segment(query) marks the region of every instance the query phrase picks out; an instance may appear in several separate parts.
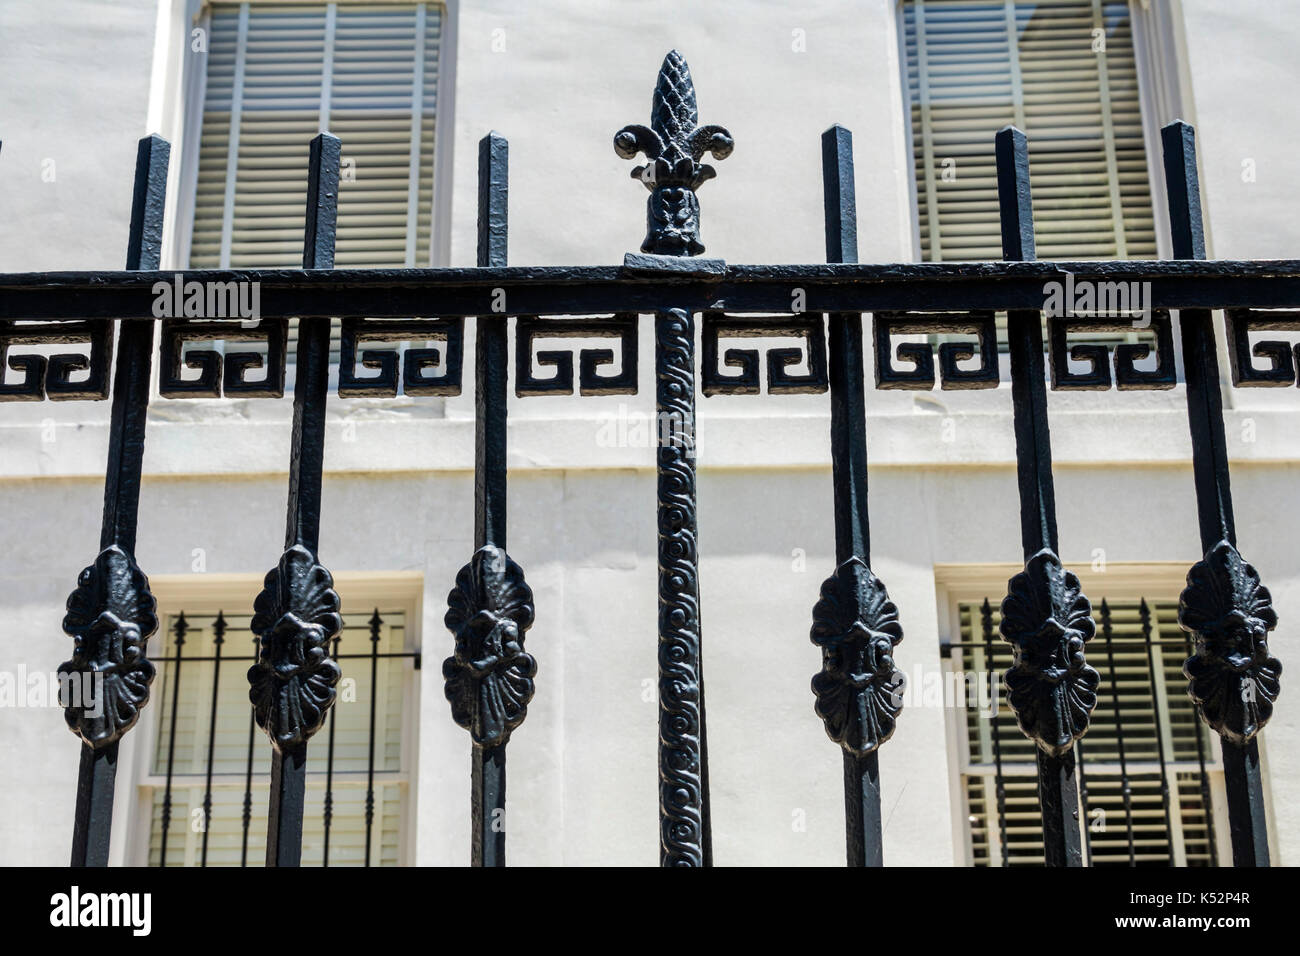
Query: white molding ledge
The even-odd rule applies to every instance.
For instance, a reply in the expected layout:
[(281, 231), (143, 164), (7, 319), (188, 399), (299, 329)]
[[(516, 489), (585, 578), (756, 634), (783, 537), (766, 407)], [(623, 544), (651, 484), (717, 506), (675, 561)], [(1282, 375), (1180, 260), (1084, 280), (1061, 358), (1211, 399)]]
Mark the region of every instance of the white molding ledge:
[[(144, 463), (146, 477), (246, 476), (286, 474), (289, 443), (288, 407), (279, 405), (274, 414), (250, 411), (248, 402), (215, 402), (202, 414), (151, 413)], [(473, 470), (474, 421), (355, 406), (330, 415), (325, 464), (328, 473), (452, 472)], [(955, 409), (868, 415), (868, 456), (872, 467), (1013, 467), (1016, 453), (1010, 411), (970, 412)], [(1185, 411), (1172, 404), (1158, 408), (1057, 411), (1051, 415), (1054, 463), (1061, 467), (1162, 466), (1191, 464)], [(653, 469), (652, 434), (645, 412), (638, 410), (600, 417), (512, 418), (509, 433), (509, 467), (514, 470)], [(712, 469), (829, 468), (829, 414), (715, 415), (705, 409), (698, 426), (699, 466)], [(23, 423), (0, 425), (0, 481), (45, 478), (102, 479), (107, 448), (108, 420), (78, 421), (30, 417)], [(1240, 464), (1300, 462), (1300, 436), (1292, 410), (1237, 410), (1224, 412), (1230, 458)]]

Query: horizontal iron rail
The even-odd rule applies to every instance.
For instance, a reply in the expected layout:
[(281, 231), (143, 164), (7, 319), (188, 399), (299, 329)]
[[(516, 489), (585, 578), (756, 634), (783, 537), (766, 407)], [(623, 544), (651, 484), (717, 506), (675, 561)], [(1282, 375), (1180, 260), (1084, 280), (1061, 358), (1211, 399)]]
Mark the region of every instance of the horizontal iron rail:
[(889, 264), (735, 265), (716, 275), (665, 272), (652, 275), (624, 267), (498, 267), (395, 270), (202, 270), (159, 272), (100, 271), (0, 274), (0, 319), (153, 319), (158, 282), (212, 283), (258, 282), (260, 317), (339, 317), (402, 318), (431, 315), (578, 315), (635, 310), (653, 313), (667, 300), (693, 311), (791, 313), (796, 290), (801, 290), (805, 312), (908, 310), (1043, 309), (1045, 284), (1072, 275), (1076, 288), (1080, 282), (1150, 282), (1148, 308), (1300, 307), (1300, 260), (1132, 260), (1120, 261), (1056, 262), (1051, 261)]

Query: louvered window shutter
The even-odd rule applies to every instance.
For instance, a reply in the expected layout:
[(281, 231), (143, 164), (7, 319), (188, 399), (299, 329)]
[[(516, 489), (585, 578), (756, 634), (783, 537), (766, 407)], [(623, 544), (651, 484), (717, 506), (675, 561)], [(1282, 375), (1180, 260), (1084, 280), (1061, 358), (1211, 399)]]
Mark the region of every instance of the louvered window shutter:
[(1097, 0), (993, 0), (908, 0), (902, 9), (922, 257), (929, 261), (1001, 259), (993, 136), (1005, 124), (1015, 124), (1028, 134), (1039, 259), (1152, 258), (1157, 252), (1128, 3)]
[(323, 128), (333, 132), (344, 144), (336, 267), (425, 266), (431, 255), (434, 138), (442, 15), (438, 4), (293, 4), (214, 4), (211, 15), (208, 66), (190, 264), (192, 268), (293, 267), (301, 263), (308, 149), (311, 138)]

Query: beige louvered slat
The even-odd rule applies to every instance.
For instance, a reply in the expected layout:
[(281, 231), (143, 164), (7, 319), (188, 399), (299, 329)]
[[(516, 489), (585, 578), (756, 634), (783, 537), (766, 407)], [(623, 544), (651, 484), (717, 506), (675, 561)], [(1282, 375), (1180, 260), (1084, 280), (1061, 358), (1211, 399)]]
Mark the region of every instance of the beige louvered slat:
[[(334, 782), (329, 866), (362, 866), (365, 840), (365, 781)], [(207, 866), (240, 866), (243, 843), (243, 789), (214, 788)], [(189, 825), (194, 810), (202, 808), (203, 786), (185, 786), (173, 789), (173, 823), (168, 835), (168, 866), (199, 866), (202, 834)], [(400, 862), (401, 848), (402, 784), (376, 781), (373, 865), (394, 866)], [(302, 845), (302, 866), (320, 866), (323, 859), (323, 783), (312, 779), (307, 786)], [(263, 863), (267, 817), (267, 787), (264, 782), (254, 789), (248, 841), (248, 865), (259, 866)], [(157, 866), (160, 858), (162, 790), (153, 790), (148, 866)]]

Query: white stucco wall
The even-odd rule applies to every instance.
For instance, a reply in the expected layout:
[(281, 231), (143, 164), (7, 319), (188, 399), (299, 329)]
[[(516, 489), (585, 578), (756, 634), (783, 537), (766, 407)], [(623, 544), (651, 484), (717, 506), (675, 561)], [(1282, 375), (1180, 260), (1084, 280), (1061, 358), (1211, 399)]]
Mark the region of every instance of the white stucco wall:
[[(496, 1), (461, 3), (457, 71), (457, 160), (452, 262), (472, 263), (475, 249), (475, 143), (491, 127), (511, 139), (511, 261), (522, 265), (620, 261), (624, 251), (635, 251), (644, 233), (644, 188), (628, 179), (632, 164), (614, 155), (612, 135), (627, 123), (647, 123), (654, 80), (665, 52), (676, 47), (690, 63), (699, 99), (701, 122), (726, 125), (739, 146), (719, 167), (719, 178), (701, 188), (702, 234), (709, 253), (734, 262), (824, 261), (820, 133), (836, 121), (861, 133), (856, 142), (861, 219), (860, 255), (864, 261), (894, 261), (911, 256), (911, 219), (907, 199), (910, 145), (901, 120), (900, 75), (891, 4), (883, 0), (854, 4), (851, 17), (841, 0), (814, 0), (796, 5), (769, 0), (705, 4), (688, 0), (581, 1), (525, 4)], [(504, 30), (505, 53), (492, 53), (496, 30)], [(807, 52), (794, 52), (795, 30), (802, 31)]]
[(7, 271), (120, 268), (124, 265), (137, 139), (145, 134), (157, 0), (58, 0), (54, 2), (8, 0), (0, 5), (0, 99), (6, 116), (0, 135), (4, 188), (0, 216), (24, 228), (5, 229), (0, 237), (0, 269)]
[[(491, 128), (511, 138), (511, 263), (614, 263), (641, 242), (645, 193), (609, 144), (621, 125), (645, 121), (661, 56), (676, 45), (692, 64), (703, 120), (728, 126), (738, 146), (700, 193), (708, 252), (736, 263), (823, 259), (819, 133), (837, 120), (855, 130), (861, 260), (894, 262), (911, 258), (910, 149), (901, 102), (892, 2), (732, 3), (461, 0), (453, 5), (445, 59), (456, 78), (454, 101), (444, 103), (442, 191), (452, 197), (447, 262), (473, 263), (477, 139)], [(652, 411), (652, 329), (641, 323), (641, 394), (631, 398), (511, 400), (510, 548), (537, 594), (538, 620), (527, 640), (540, 665), (537, 696), (510, 750), (510, 861), (517, 863), (656, 862), (656, 706), (642, 699), (643, 680), (655, 676), (656, 590), (653, 451), (606, 445), (603, 426), (619, 410)], [(820, 583), (834, 563), (825, 396), (699, 398), (701, 578), (716, 856), (719, 863), (838, 863), (842, 858), (841, 760), (814, 717), (808, 683), (820, 660), (806, 634)], [(0, 231), (0, 269), (118, 268), (125, 244), (134, 144), (148, 115), (177, 139), (174, 75), (154, 64), (156, 4), (141, 0), (103, 18), (68, 0), (38, 5), (0, 3), (0, 101), (11, 109), (0, 165), (32, 180), (0, 178), (4, 218), (43, 229)], [(328, 438), (321, 557), (332, 570), (424, 573), (416, 861), (461, 864), (468, 856), (468, 739), (447, 715), (438, 665), (452, 644), (441, 622), (446, 594), (472, 547), (473, 395), (394, 403), (334, 402)], [(993, 393), (868, 393), (874, 565), (901, 609), (907, 635), (898, 656), (905, 673), (938, 668), (942, 618), (935, 566), (1018, 561), (1019, 548), (1009, 390)], [(1289, 190), (1296, 132), (1276, 117), (1300, 84), (1288, 37), (1300, 24), (1290, 4), (1229, 5), (1183, 0), (1182, 41), (1193, 93), (1212, 246), (1218, 256), (1293, 257), (1298, 231)], [(193, 547), (205, 548), (208, 574), (263, 575), (281, 550), (289, 402), (157, 402), (151, 409), (138, 558), (167, 594), (183, 594)], [(97, 546), (107, 405), (6, 405), (0, 420), (0, 494), (12, 544), (0, 560), (0, 670), (52, 668), (67, 656), (61, 605)], [(1084, 570), (1100, 547), (1109, 562), (1192, 562), (1199, 558), (1182, 389), (1167, 393), (1051, 394), (1060, 535), (1066, 563)], [(1294, 389), (1225, 393), (1240, 545), (1271, 587), (1283, 622), (1273, 647), (1284, 662), (1300, 659), (1300, 642), (1285, 623), (1300, 619), (1299, 517), (1289, 501), (1300, 460)], [(62, 863), (70, 835), (77, 746), (57, 711), (0, 710), (0, 766), (23, 769), (21, 785), (0, 786), (0, 863)], [(948, 865), (958, 860), (944, 712), (922, 707), (906, 713), (882, 755), (887, 863)], [(1300, 858), (1300, 764), (1293, 756), (1300, 711), (1286, 685), (1264, 745), (1279, 858)], [(42, 185), (39, 164), (49, 144), (96, 159)], [(67, 64), (91, 62), (110, 74), (90, 82)], [(1241, 155), (1257, 159), (1258, 181), (1240, 183)], [(1244, 70), (1270, 80), (1241, 91)], [(792, 51), (793, 30), (805, 30), (806, 53)], [(806, 811), (807, 832), (791, 828), (794, 810)], [(494, 30), (504, 30), (505, 52), (492, 52)], [(161, 18), (179, 36), (184, 18)]]
[(1226, 3), (1219, 0), (1182, 0), (1190, 84), (1194, 98), (1205, 209), (1213, 244), (1211, 255), (1223, 258), (1287, 258), (1295, 253), (1300, 227), (1293, 216), (1279, 213), (1292, 207), (1300, 177), (1300, 127), (1288, 120), (1288, 107), (1300, 94), (1300, 74), (1293, 53), (1300, 38), (1300, 21), (1295, 4), (1282, 0), (1253, 0), (1249, 3)]

